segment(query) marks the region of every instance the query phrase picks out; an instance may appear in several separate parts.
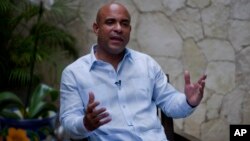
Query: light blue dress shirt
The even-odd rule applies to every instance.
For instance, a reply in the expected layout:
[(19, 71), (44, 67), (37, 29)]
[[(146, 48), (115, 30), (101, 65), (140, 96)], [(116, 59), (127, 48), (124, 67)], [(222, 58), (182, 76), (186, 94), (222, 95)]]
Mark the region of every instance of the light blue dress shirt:
[[(60, 120), (65, 130), (69, 133), (72, 138), (81, 138), (88, 137), (92, 141), (167, 141), (166, 135), (164, 133), (164, 129), (156, 114), (157, 110), (156, 106), (160, 107), (167, 116), (178, 118), (186, 117), (192, 113), (194, 109), (187, 103), (185, 95), (177, 91), (172, 85), (167, 82), (167, 78), (158, 63), (148, 55), (126, 48), (125, 56), (119, 64), (116, 71), (111, 64), (100, 60), (97, 60), (94, 54), (96, 45), (94, 45), (90, 54), (83, 56), (65, 68), (62, 74), (60, 89)], [(91, 132), (88, 131), (84, 126), (83, 119), (89, 98), (89, 92), (93, 92), (96, 100), (100, 102), (99, 107), (105, 107), (109, 113), (112, 120), (108, 123)]]

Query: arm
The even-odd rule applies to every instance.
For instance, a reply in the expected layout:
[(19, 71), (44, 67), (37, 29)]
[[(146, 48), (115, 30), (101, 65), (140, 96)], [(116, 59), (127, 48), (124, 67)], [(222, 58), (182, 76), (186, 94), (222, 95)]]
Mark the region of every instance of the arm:
[[(202, 98), (204, 86), (205, 86), (204, 80), (205, 82), (205, 75), (198, 81), (199, 85), (197, 84), (191, 84), (190, 81), (190, 76), (188, 72), (185, 72), (185, 94), (180, 92), (174, 88), (171, 84), (168, 83), (164, 73), (159, 69), (158, 68), (158, 73), (156, 73), (155, 81), (154, 96), (156, 103), (162, 110), (166, 115), (171, 117), (178, 118), (182, 118), (187, 116), (191, 114), (194, 110), (193, 108), (199, 104)], [(199, 92), (202, 92), (202, 94), (195, 93), (199, 87), (197, 86), (201, 85), (200, 88), (201, 88)]]
[[(85, 127), (83, 123), (83, 118), (85, 115), (85, 107), (81, 97), (79, 93), (78, 88), (77, 82), (74, 75), (71, 70), (70, 70), (66, 68), (63, 72), (62, 75), (60, 87), (60, 121), (63, 127), (67, 133), (69, 133), (72, 138), (78, 139), (88, 137), (90, 133)], [(82, 97), (87, 98), (87, 96), (83, 94), (82, 93)]]
[(78, 83), (76, 79), (74, 79), (78, 76), (74, 76), (72, 72), (71, 71), (66, 69), (63, 73), (62, 76), (60, 92), (60, 98), (61, 102), (60, 107), (60, 119), (61, 123), (66, 131), (69, 133), (72, 138), (77, 139), (89, 137), (88, 136), (92, 133), (90, 132), (107, 123), (112, 119), (108, 118), (109, 114), (107, 113), (105, 108), (98, 108), (100, 109), (95, 108), (99, 105), (99, 101), (95, 101), (94, 93), (90, 92), (89, 94), (83, 93), (80, 94), (78, 90), (78, 85), (83, 85)]

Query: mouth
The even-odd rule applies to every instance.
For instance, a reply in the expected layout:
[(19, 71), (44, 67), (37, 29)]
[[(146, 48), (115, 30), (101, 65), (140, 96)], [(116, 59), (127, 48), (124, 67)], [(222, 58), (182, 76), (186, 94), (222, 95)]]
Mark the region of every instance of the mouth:
[(124, 42), (124, 39), (122, 37), (118, 36), (111, 36), (110, 39), (111, 41), (116, 42), (120, 42), (120, 43)]

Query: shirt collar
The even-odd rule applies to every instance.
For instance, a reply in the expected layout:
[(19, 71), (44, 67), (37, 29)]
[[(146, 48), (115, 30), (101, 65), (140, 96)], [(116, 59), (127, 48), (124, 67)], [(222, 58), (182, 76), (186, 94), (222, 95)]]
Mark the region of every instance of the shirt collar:
[[(92, 68), (93, 69), (96, 64), (97, 66), (97, 61), (98, 61), (95, 55), (95, 51), (97, 47), (97, 44), (93, 44), (95, 45), (92, 45), (90, 55), (90, 66), (89, 70), (90, 72)], [(127, 60), (133, 63), (134, 60), (132, 54), (132, 50), (128, 48), (125, 48), (125, 53), (124, 57), (122, 61), (126, 61)]]

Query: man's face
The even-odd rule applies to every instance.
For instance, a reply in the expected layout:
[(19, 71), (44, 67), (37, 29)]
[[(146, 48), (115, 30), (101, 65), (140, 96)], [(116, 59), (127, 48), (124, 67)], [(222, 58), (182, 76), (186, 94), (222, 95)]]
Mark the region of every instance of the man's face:
[(130, 16), (128, 12), (125, 8), (121, 6), (116, 4), (112, 4), (112, 5), (103, 8), (97, 18), (96, 24), (95, 22), (93, 26), (94, 31), (98, 37), (98, 46), (100, 46), (102, 50), (109, 54), (117, 55), (118, 54), (122, 53), (126, 46), (129, 41), (131, 28), (130, 21)]

